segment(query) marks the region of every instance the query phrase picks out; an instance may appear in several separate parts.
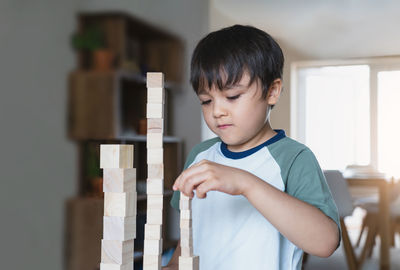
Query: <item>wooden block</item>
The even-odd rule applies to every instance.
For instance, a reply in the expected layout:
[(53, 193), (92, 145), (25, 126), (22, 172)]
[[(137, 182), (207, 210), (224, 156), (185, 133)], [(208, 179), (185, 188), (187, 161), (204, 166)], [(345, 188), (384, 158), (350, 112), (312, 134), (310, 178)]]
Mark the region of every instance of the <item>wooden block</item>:
[(100, 270), (132, 270), (134, 265), (133, 262), (128, 262), (130, 263), (122, 264), (112, 264), (100, 263)]
[(181, 192), (180, 193), (180, 201), (187, 201), (191, 200), (191, 198), (185, 195)]
[(199, 270), (199, 256), (185, 257), (180, 256), (179, 259), (179, 270)]
[(144, 242), (144, 254), (149, 255), (158, 255), (162, 254), (162, 247), (163, 243), (162, 239), (157, 240), (153, 240), (145, 239)]
[(147, 133), (147, 143), (146, 145), (147, 149), (152, 148), (162, 148), (163, 146), (163, 134), (161, 133)]
[(104, 144), (100, 146), (100, 168), (133, 168), (133, 145), (128, 145)]
[(103, 240), (118, 240), (122, 241), (134, 239), (136, 238), (136, 216), (130, 217), (120, 217), (108, 216), (104, 216), (103, 221)]
[(114, 192), (118, 193), (131, 192), (136, 192), (136, 168), (127, 169), (111, 168), (107, 168), (103, 170), (103, 192)]
[(145, 224), (145, 239), (154, 240), (158, 240), (162, 238), (162, 225), (156, 224)]
[(164, 179), (164, 164), (160, 163), (162, 164), (148, 164), (148, 178), (151, 179)]
[(182, 247), (181, 245), (181, 256), (184, 257), (192, 257), (193, 255), (193, 248), (192, 246), (188, 247), (184, 247), (186, 246)]
[(149, 209), (148, 207), (147, 212), (147, 220), (146, 224), (162, 224), (163, 212), (163, 210), (161, 209)]
[(147, 103), (146, 116), (148, 118), (164, 118), (164, 108), (163, 104), (151, 103)]
[(150, 164), (163, 164), (163, 149), (161, 148), (155, 148), (153, 149), (147, 149), (147, 163)]
[(133, 260), (134, 244), (134, 240), (121, 241), (117, 240), (106, 240), (102, 239), (102, 245), (101, 262), (108, 264), (125, 264), (130, 262)]
[(164, 119), (160, 118), (148, 118), (147, 121), (147, 133), (164, 133)]
[(191, 211), (189, 210), (180, 210), (180, 219), (184, 219), (188, 220), (192, 219), (191, 216)]
[(180, 200), (179, 204), (180, 206), (180, 210), (191, 210), (191, 200)]
[(159, 87), (163, 88), (164, 86), (164, 74), (160, 72), (147, 72), (147, 76), (146, 81), (147, 88)]
[(190, 219), (180, 219), (180, 226), (181, 230), (183, 228), (188, 229), (192, 228), (192, 220)]
[(192, 229), (188, 228), (189, 229), (182, 228), (180, 229), (181, 237), (180, 239), (181, 243), (181, 247), (191, 247), (193, 246), (193, 242)]
[(128, 193), (120, 193), (106, 192), (104, 195), (104, 216), (117, 216), (121, 217), (130, 216), (136, 216), (136, 210), (137, 194), (136, 192)]
[(164, 88), (160, 87), (149, 87), (151, 88), (147, 88), (147, 103), (165, 104), (165, 92)]
[(147, 196), (147, 208), (152, 209), (163, 209), (163, 195), (156, 195), (150, 194), (148, 195)]
[(163, 179), (147, 179), (146, 192), (149, 196), (149, 194), (154, 195), (162, 195), (164, 190), (164, 183)]
[(159, 255), (154, 255), (144, 254), (143, 257), (143, 270), (160, 270), (161, 268), (161, 254)]

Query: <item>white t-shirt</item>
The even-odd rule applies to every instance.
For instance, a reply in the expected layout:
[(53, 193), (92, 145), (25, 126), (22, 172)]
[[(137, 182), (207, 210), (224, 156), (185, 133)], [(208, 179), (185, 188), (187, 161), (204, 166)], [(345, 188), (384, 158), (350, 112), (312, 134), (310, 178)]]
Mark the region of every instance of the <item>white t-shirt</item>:
[[(209, 191), (205, 199), (199, 199), (195, 196), (192, 202), (193, 253), (200, 256), (200, 270), (259, 270), (263, 269), (274, 270), (288, 270), (301, 269), (302, 256), (303, 252), (286, 238), (264, 217), (254, 207), (243, 195), (234, 196), (216, 191)], [(320, 209), (340, 226), (337, 210), (322, 172), (312, 152), (305, 146), (285, 136), (284, 130), (279, 130), (277, 135), (255, 148), (242, 152), (231, 152), (218, 137), (204, 142), (194, 147), (187, 160), (185, 169), (204, 159), (225, 165), (245, 170), (274, 186), (276, 188), (315, 206)], [(170, 205), (179, 210), (179, 192), (175, 192)]]

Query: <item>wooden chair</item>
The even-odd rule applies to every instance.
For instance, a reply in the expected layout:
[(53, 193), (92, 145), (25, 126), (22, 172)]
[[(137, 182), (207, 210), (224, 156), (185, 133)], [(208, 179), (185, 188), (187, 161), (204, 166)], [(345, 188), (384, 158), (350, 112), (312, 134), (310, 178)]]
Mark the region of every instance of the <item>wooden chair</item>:
[[(351, 195), (348, 187), (347, 182), (344, 178), (341, 172), (337, 170), (325, 170), (324, 173), (326, 179), (334, 200), (338, 209), (340, 220), (342, 241), (342, 245), (345, 253), (347, 263), (349, 270), (360, 270), (364, 261), (366, 258), (369, 251), (368, 247), (373, 245), (374, 238), (372, 234), (367, 239), (365, 245), (362, 250), (360, 258), (358, 258), (355, 253), (354, 248), (351, 242), (347, 228), (344, 221), (345, 217), (352, 215), (354, 207)], [(369, 231), (373, 232), (377, 232), (377, 223), (371, 225)], [(309, 255), (305, 253), (303, 257), (303, 268), (304, 270), (304, 265)]]
[[(360, 207), (367, 211), (362, 223), (362, 226), (356, 245), (358, 247), (360, 243), (363, 234), (367, 229), (367, 238), (366, 243), (364, 247), (365, 253), (364, 252), (361, 254), (361, 258), (366, 257), (371, 257), (376, 237), (379, 236), (378, 223), (378, 216), (379, 206), (377, 202), (375, 203), (370, 202), (370, 203), (361, 204)], [(391, 210), (391, 242), (392, 246), (395, 246), (395, 234), (400, 232), (400, 196), (399, 198), (400, 190), (400, 183), (394, 183), (394, 180), (392, 178), (391, 185)]]
[(352, 215), (354, 208), (351, 196), (348, 188), (347, 183), (343, 176), (341, 172), (336, 170), (325, 170), (324, 173), (326, 179), (334, 200), (338, 209), (340, 219), (342, 238), (342, 242), (345, 253), (348, 266), (350, 270), (355, 270), (359, 269), (359, 264), (352, 245), (349, 236), (346, 226), (344, 222), (344, 218)]

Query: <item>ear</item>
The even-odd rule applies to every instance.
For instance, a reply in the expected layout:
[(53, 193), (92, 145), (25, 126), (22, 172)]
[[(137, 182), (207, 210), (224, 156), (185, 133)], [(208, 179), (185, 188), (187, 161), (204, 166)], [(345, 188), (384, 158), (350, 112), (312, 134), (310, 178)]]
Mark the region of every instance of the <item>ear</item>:
[(270, 105), (274, 105), (278, 102), (282, 89), (282, 80), (278, 78), (273, 81), (268, 91), (267, 100), (268, 104)]

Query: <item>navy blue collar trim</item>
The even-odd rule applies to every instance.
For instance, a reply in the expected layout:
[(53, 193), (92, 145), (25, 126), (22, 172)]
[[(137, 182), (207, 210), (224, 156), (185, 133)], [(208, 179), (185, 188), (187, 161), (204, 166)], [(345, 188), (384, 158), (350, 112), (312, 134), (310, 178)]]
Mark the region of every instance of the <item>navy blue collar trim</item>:
[(274, 130), (278, 133), (276, 135), (265, 142), (251, 149), (240, 152), (233, 152), (228, 149), (226, 144), (223, 142), (221, 142), (221, 150), (224, 156), (228, 158), (235, 159), (239, 159), (244, 158), (256, 152), (262, 148), (280, 140), (281, 139), (286, 137), (284, 130)]

